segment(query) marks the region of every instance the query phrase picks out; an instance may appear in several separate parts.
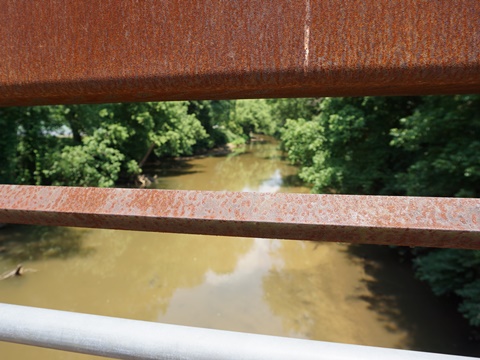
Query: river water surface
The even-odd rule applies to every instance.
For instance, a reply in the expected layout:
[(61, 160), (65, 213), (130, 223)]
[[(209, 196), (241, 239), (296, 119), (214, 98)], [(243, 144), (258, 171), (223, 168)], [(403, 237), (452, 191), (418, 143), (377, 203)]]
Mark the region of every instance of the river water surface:
[[(10, 226), (0, 230), (0, 273), (15, 267), (20, 262), (39, 271), (0, 281), (0, 302), (175, 324), (357, 344), (480, 356), (479, 346), (470, 341), (467, 325), (445, 301), (434, 297), (425, 286), (413, 278), (409, 265), (401, 263), (389, 248), (374, 246), (351, 246), (344, 244), (185, 235), (126, 231)], [(297, 168), (286, 164), (274, 143), (255, 143), (248, 146), (243, 153), (179, 161), (165, 168), (151, 166), (146, 173), (158, 173), (157, 188), (176, 189), (283, 192), (309, 192), (296, 179)], [(0, 342), (0, 359), (99, 359), (95, 357)]]

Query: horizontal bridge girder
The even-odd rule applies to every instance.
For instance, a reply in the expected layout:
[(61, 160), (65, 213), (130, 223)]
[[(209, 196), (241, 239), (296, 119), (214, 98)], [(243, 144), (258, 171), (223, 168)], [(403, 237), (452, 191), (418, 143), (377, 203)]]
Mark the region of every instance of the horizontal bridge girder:
[(480, 249), (480, 199), (372, 196), (265, 193), (121, 189), (0, 185), (0, 223), (13, 223), (101, 228), (147, 231), (270, 238), (378, 244)]
[(52, 0), (30, 1), (0, 0), (0, 105), (27, 105), (61, 103), (87, 103), (160, 100), (320, 96), (445, 94), (479, 92), (480, 81), (480, 2), (476, 0), (447, 0), (439, 1), (405, 0), (400, 1), (382, 0), (347, 1), (341, 0), (266, 1), (262, 0), (229, 0), (193, 1), (174, 0), (141, 2), (133, 0)]

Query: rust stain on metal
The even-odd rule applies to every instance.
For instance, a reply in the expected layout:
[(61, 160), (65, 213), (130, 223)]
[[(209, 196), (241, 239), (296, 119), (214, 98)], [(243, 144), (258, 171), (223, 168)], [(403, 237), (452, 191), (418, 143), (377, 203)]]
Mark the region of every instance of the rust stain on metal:
[(194, 191), (83, 188), (0, 185), (0, 223), (13, 223), (84, 227), (217, 235), (306, 240), (380, 244), (480, 249), (480, 199), (328, 195), (275, 194)]
[(0, 0), (0, 105), (19, 105), (161, 100), (319, 96), (434, 94), (479, 92), (480, 85), (480, 0), (448, 0), (440, 1), (406, 0), (401, 1), (381, 0), (348, 1), (344, 0), (267, 1), (261, 0), (230, 0), (192, 1), (173, 0), (144, 2), (133, 0), (50, 0), (28, 1)]

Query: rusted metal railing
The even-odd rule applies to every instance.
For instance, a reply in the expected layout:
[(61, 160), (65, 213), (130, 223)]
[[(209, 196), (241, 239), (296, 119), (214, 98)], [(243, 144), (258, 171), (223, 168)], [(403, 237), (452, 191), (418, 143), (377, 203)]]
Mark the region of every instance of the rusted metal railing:
[(435, 1), (413, 0), (369, 0), (355, 1), (333, 0), (232, 0), (193, 1), (175, 0), (140, 2), (134, 0), (48, 0), (28, 1), (0, 0), (0, 105), (12, 105), (191, 99), (372, 95), (450, 94), (478, 92), (480, 86), (480, 37), (479, 32), (480, 4), (479, 0), (449, 0)]
[(0, 185), (0, 223), (36, 224), (182, 233), (326, 241), (412, 246), (426, 246), (480, 249), (480, 203), (479, 199), (328, 195), (284, 194), (157, 190), (55, 187)]
[[(332, 0), (237, 0), (139, 2), (134, 0), (53, 0), (31, 1), (0, 0), (0, 106), (129, 101), (317, 96), (445, 94), (479, 92), (480, 86), (480, 5), (479, 0), (405, 1), (377, 0), (354, 1)], [(0, 222), (92, 227), (334, 241), (480, 249), (480, 200), (472, 199), (232, 193), (10, 186), (0, 186)], [(430, 354), (371, 348), (168, 326), (0, 304), (0, 340), (129, 359), (244, 359), (304, 359), (349, 358), (414, 359), (456, 358)]]

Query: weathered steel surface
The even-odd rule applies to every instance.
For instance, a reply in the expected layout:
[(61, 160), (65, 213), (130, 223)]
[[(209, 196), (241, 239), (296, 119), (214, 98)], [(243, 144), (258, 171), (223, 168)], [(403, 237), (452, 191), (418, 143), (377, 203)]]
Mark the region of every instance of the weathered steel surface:
[(171, 99), (363, 95), (376, 94), (387, 95), (479, 92), (480, 85), (480, 0), (448, 0), (436, 1), (414, 0), (365, 0), (361, 1), (339, 0), (236, 0), (185, 1), (181, 0), (149, 1), (123, 0), (42, 0), (32, 1), (0, 0), (0, 105), (165, 100)]
[(480, 249), (480, 199), (320, 195), (247, 193), (194, 191), (46, 187), (0, 185), (0, 223), (15, 223), (72, 226), (133, 230), (254, 237), (400, 245)]

